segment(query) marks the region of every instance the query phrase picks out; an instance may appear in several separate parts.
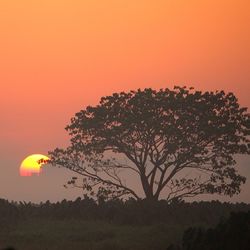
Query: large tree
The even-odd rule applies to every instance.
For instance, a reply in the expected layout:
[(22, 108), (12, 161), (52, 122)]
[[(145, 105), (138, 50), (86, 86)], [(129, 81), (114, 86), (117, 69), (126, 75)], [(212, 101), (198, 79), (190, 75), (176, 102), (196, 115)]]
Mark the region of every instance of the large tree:
[[(196, 91), (192, 88), (180, 87), (174, 87), (174, 89), (162, 89), (157, 91), (150, 88), (141, 90), (127, 92), (115, 93), (111, 96), (103, 97), (97, 106), (89, 106), (85, 109), (75, 114), (70, 123), (66, 128), (71, 138), (69, 147), (65, 149), (56, 149), (50, 153), (50, 162), (54, 165), (65, 167), (81, 175), (83, 180), (80, 186), (75, 176), (67, 183), (82, 187), (87, 194), (110, 198), (129, 196), (139, 199), (143, 198), (157, 200), (161, 197), (168, 200), (179, 199), (207, 193), (217, 193), (231, 196), (240, 192), (240, 185), (245, 182), (245, 178), (237, 173), (236, 168), (235, 154), (249, 154), (250, 116), (246, 108), (240, 107), (237, 99), (232, 92), (227, 94), (223, 91), (207, 92)], [(129, 174), (138, 176), (138, 182), (141, 186), (144, 194), (139, 196), (135, 188), (126, 184), (125, 177)]]

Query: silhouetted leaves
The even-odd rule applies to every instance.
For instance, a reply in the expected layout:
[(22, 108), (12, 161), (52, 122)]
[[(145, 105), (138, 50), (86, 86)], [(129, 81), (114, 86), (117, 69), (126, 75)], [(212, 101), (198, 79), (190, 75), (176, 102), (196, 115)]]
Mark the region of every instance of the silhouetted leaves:
[[(150, 88), (141, 90), (127, 92), (115, 93), (111, 96), (102, 97), (99, 104), (95, 106), (89, 106), (77, 113), (66, 128), (71, 138), (69, 147), (65, 149), (56, 149), (50, 153), (50, 164), (65, 167), (83, 176), (83, 184), (71, 180), (71, 184), (82, 188), (85, 193), (105, 199), (114, 199), (126, 196), (137, 199), (144, 198), (151, 200), (157, 200), (164, 191), (165, 197), (169, 202), (174, 199), (180, 199), (206, 193), (217, 193), (231, 196), (239, 193), (241, 184), (245, 182), (245, 177), (238, 174), (234, 167), (236, 163), (234, 158), (235, 154), (249, 154), (250, 116), (245, 108), (240, 107), (237, 99), (233, 93), (227, 93), (223, 91), (209, 92), (196, 91), (185, 87), (176, 87), (172, 90), (166, 89), (154, 90)], [(137, 176), (145, 195), (141, 198), (133, 188), (124, 181), (124, 173), (129, 173)]]

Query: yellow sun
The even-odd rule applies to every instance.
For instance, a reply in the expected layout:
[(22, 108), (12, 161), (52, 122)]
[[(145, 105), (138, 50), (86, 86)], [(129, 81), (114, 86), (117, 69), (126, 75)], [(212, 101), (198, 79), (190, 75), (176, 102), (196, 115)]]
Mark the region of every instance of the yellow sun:
[(20, 175), (23, 176), (32, 176), (30, 175), (35, 174), (39, 175), (41, 171), (41, 166), (46, 163), (49, 159), (47, 156), (40, 154), (32, 154), (24, 159), (21, 164), (20, 169)]

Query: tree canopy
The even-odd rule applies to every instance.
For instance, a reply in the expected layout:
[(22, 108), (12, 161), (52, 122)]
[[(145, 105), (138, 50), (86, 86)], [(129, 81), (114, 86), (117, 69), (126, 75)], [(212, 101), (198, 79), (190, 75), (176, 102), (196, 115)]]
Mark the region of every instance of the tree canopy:
[[(70, 136), (70, 145), (65, 149), (56, 149), (50, 153), (50, 162), (54, 165), (65, 167), (83, 176), (83, 183), (78, 183), (75, 176), (68, 183), (82, 188), (89, 195), (97, 196), (106, 199), (127, 196), (138, 199), (143, 198), (154, 200), (158, 200), (160, 197), (170, 201), (207, 193), (217, 193), (231, 196), (240, 192), (240, 188), (246, 179), (235, 170), (235, 154), (250, 154), (249, 140), (250, 128), (250, 115), (245, 107), (240, 107), (237, 99), (233, 93), (226, 93), (222, 91), (208, 92), (196, 91), (192, 88), (180, 87), (174, 87), (174, 89), (166, 89), (154, 90), (150, 88), (135, 91), (116, 93), (110, 96), (102, 97), (98, 105), (94, 106), (89, 106), (74, 115), (66, 129)], [(125, 173), (137, 176), (144, 194), (140, 195), (136, 189), (128, 185), (124, 179)]]

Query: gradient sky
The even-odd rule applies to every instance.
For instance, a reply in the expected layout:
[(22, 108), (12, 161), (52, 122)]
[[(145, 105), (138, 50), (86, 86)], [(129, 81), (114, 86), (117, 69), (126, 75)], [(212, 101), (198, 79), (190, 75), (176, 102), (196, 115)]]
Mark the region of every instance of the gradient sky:
[[(81, 193), (74, 189), (63, 189), (63, 185), (72, 174), (65, 169), (46, 168), (40, 177), (19, 177), (19, 167), (21, 162), (27, 155), (35, 153), (44, 153), (58, 146), (67, 145), (67, 135), (64, 128), (75, 113), (89, 104), (95, 105), (101, 96), (115, 92), (147, 87), (160, 88), (182, 85), (193, 86), (197, 89), (206, 90), (222, 89), (235, 92), (243, 106), (250, 107), (250, 0), (244, 0), (108, 0), (0, 0), (0, 111), (1, 115), (0, 130), (0, 197), (12, 200), (40, 201), (49, 199), (53, 201), (65, 198), (73, 199)], [(250, 179), (249, 157), (239, 157), (239, 171)], [(232, 200), (250, 202), (250, 181), (244, 186), (242, 194)]]

